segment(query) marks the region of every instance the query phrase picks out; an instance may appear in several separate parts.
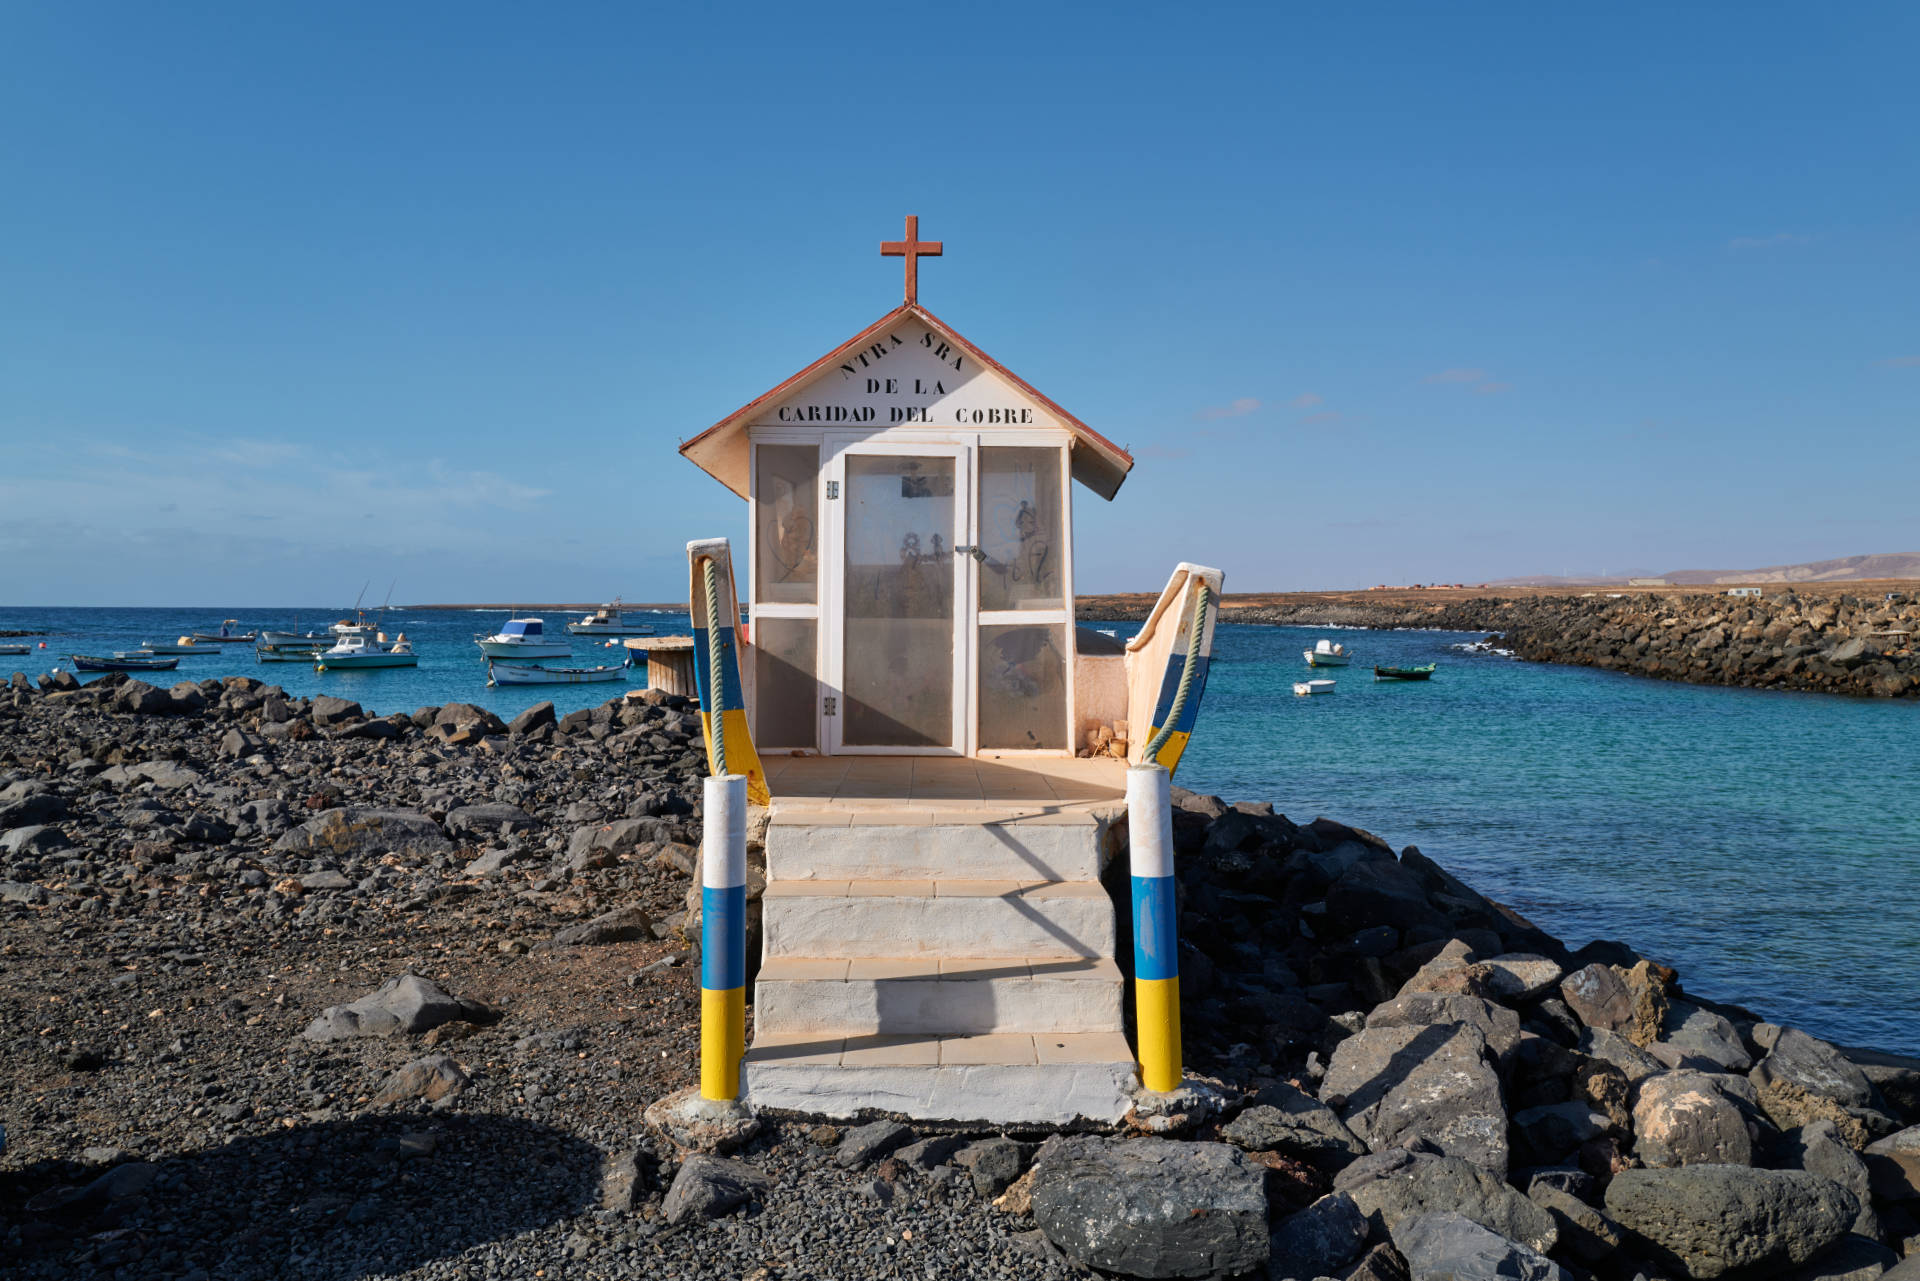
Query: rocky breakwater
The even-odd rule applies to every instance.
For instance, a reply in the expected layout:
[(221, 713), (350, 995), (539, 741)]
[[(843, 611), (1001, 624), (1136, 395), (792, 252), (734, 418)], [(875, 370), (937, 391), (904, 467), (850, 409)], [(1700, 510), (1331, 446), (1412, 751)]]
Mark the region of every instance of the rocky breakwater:
[(699, 834), (697, 720), (674, 698), (627, 698), (559, 720), (538, 706), (508, 725), (461, 703), (388, 718), (239, 679), (158, 689), (133, 681), (19, 683), (0, 702), (0, 1116), (0, 1255), (20, 1277), (583, 1276), (660, 1279), (723, 1276), (1265, 1276), (1273, 1278), (1904, 1278), (1920, 1267), (1920, 1062), (1836, 1046), (1686, 990), (1679, 975), (1619, 942), (1569, 947), (1408, 848), (1324, 818), (1300, 825), (1266, 806), (1177, 793), (1180, 968), (1191, 1085), (1142, 1104), (1115, 1134), (949, 1133), (880, 1116), (846, 1127), (783, 1120), (727, 1133), (723, 1151), (693, 1152), (641, 1123), (642, 1109), (695, 1078), (700, 1006), (683, 913)]

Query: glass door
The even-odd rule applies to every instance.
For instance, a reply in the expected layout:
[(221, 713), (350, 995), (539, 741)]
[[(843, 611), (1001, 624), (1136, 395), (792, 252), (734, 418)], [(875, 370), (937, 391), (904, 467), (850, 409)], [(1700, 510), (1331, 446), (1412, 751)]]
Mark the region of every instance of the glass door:
[(830, 476), (839, 483), (837, 548), (836, 673), (827, 696), (835, 701), (824, 718), (830, 751), (854, 753), (953, 754), (966, 751), (970, 559), (963, 551), (969, 514), (969, 449), (960, 445), (862, 443), (843, 449)]

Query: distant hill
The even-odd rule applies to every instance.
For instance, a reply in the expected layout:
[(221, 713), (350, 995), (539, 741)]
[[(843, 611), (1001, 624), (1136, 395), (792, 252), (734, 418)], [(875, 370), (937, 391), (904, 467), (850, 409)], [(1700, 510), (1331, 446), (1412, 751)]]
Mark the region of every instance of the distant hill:
[(1691, 586), (1742, 583), (1844, 582), (1883, 579), (1920, 579), (1920, 552), (1868, 554), (1813, 562), (1742, 570), (1712, 569), (1671, 570), (1657, 575), (1641, 571), (1603, 577), (1570, 577), (1536, 576), (1502, 580), (1491, 586), (1515, 586), (1604, 585), (1625, 583), (1628, 578), (1661, 577), (1674, 584)]

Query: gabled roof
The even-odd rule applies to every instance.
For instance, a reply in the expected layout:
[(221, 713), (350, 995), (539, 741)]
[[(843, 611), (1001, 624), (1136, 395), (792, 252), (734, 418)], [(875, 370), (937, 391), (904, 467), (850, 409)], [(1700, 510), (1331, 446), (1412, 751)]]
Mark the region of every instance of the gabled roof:
[(1112, 499), (1134, 463), (1132, 457), (1000, 364), (918, 303), (906, 303), (895, 309), (803, 369), (680, 446), (681, 453), (742, 498), (749, 496), (747, 426), (755, 417), (874, 341), (882, 332), (906, 319), (915, 319), (1057, 419), (1074, 437), (1071, 456), (1073, 477), (1104, 498)]

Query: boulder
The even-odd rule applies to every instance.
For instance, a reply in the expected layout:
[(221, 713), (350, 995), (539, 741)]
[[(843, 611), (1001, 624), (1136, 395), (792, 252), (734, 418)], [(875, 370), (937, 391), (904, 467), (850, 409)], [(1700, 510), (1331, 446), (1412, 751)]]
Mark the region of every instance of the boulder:
[(164, 714), (171, 713), (174, 709), (173, 701), (166, 692), (144, 682), (136, 680), (129, 680), (114, 694), (114, 704), (125, 712), (144, 715)]
[(1467, 1025), (1477, 1030), (1493, 1054), (1502, 1060), (1518, 1046), (1521, 1036), (1518, 1016), (1514, 1011), (1484, 998), (1436, 993), (1412, 993), (1396, 997), (1375, 1007), (1366, 1020), (1366, 1028), (1422, 1027), (1455, 1024)]
[(1878, 1106), (1877, 1093), (1860, 1068), (1833, 1046), (1795, 1028), (1787, 1027), (1781, 1029), (1769, 1053), (1750, 1075), (1756, 1087), (1777, 1081), (1788, 1082), (1812, 1094), (1832, 1099), (1845, 1108), (1869, 1108)]
[(1347, 868), (1333, 883), (1326, 894), (1327, 915), (1350, 933), (1367, 926), (1388, 925), (1401, 929), (1421, 925), (1444, 929), (1447, 918), (1431, 905), (1419, 878), (1392, 858), (1362, 860)]
[(1619, 1070), (1630, 1084), (1649, 1076), (1666, 1070), (1666, 1066), (1621, 1034), (1599, 1028), (1590, 1028), (1581, 1037), (1578, 1048), (1582, 1053), (1611, 1065)]
[(1785, 1275), (1781, 1281), (1875, 1281), (1895, 1275), (1890, 1271), (1900, 1260), (1896, 1253), (1871, 1237), (1856, 1233), (1843, 1238), (1839, 1244), (1808, 1264)]
[(1337, 1192), (1321, 1198), (1277, 1224), (1270, 1237), (1269, 1277), (1294, 1278), (1304, 1281), (1333, 1274), (1357, 1257), (1364, 1245), (1370, 1227), (1366, 1218), (1349, 1195)]
[(1415, 1135), (1434, 1144), (1442, 1153), (1470, 1160), (1504, 1178), (1509, 1160), (1508, 1125), (1499, 1078), (1492, 1065), (1486, 1042), (1477, 1029), (1461, 1023), (1421, 1026), (1369, 1026), (1337, 1045), (1322, 1083), (1322, 1099), (1339, 1110), (1350, 1129), (1375, 1150), (1393, 1146)]
[(1551, 1162), (1575, 1150), (1582, 1144), (1609, 1133), (1610, 1123), (1608, 1116), (1593, 1110), (1584, 1100), (1542, 1105), (1517, 1111), (1512, 1118), (1512, 1132), (1525, 1154), (1537, 1162)]
[(1377, 1232), (1393, 1233), (1403, 1218), (1439, 1211), (1452, 1211), (1505, 1236), (1544, 1252), (1554, 1249), (1558, 1233), (1550, 1214), (1497, 1177), (1467, 1161), (1398, 1149), (1379, 1153), (1355, 1163), (1336, 1180), (1335, 1188), (1349, 1195)]
[(1255, 1103), (1221, 1128), (1221, 1137), (1249, 1151), (1278, 1151), (1301, 1158), (1322, 1169), (1337, 1170), (1368, 1151), (1368, 1146), (1345, 1125), (1334, 1110), (1295, 1087), (1283, 1082), (1264, 1087), (1256, 1096)]
[(914, 1140), (914, 1132), (905, 1125), (890, 1121), (877, 1121), (856, 1128), (846, 1133), (836, 1148), (835, 1159), (841, 1167), (852, 1169), (885, 1156)]
[(324, 850), (340, 856), (369, 856), (383, 853), (428, 854), (447, 852), (455, 846), (432, 819), (416, 811), (344, 807), (326, 810), (282, 835), (271, 848), (280, 853)]
[(328, 695), (318, 695), (313, 699), (310, 715), (315, 727), (326, 728), (363, 718), (364, 713), (360, 705), (356, 702)]
[(1551, 1181), (1535, 1178), (1529, 1186), (1527, 1197), (1547, 1212), (1553, 1221), (1558, 1235), (1558, 1249), (1590, 1267), (1614, 1256), (1624, 1247), (1624, 1235), (1619, 1226), (1600, 1211), (1568, 1190)]
[(553, 947), (594, 946), (616, 943), (652, 940), (652, 920), (645, 911), (635, 906), (628, 906), (605, 913), (588, 921), (563, 928), (554, 935), (548, 943)]
[(306, 1040), (328, 1041), (367, 1036), (389, 1036), (398, 1033), (417, 1034), (451, 1021), (492, 1022), (498, 1013), (483, 1003), (453, 996), (430, 981), (410, 973), (390, 980), (374, 992), (351, 1003), (328, 1008), (301, 1033)]
[(1035, 1163), (1031, 1197), (1036, 1224), (1055, 1248), (1082, 1265), (1144, 1278), (1228, 1276), (1250, 1271), (1267, 1261), (1270, 1245), (1263, 1169), (1228, 1145), (1155, 1139), (1109, 1139), (1085, 1134), (1048, 1143)]
[(30, 825), (6, 830), (0, 837), (0, 852), (16, 855), (49, 853), (70, 847), (72, 843), (60, 829), (47, 825)]
[(191, 681), (180, 681), (169, 688), (168, 696), (172, 711), (177, 714), (196, 714), (204, 711), (208, 700), (197, 684)]
[(953, 1163), (968, 1171), (977, 1194), (984, 1200), (992, 1200), (1006, 1190), (1025, 1170), (1034, 1150), (1034, 1146), (1001, 1136), (978, 1141), (967, 1145), (954, 1154)]
[(1661, 1038), (1646, 1047), (1648, 1053), (1671, 1068), (1689, 1068), (1709, 1072), (1746, 1072), (1753, 1064), (1737, 1028), (1724, 1017), (1684, 1000), (1673, 1000), (1669, 1005), (1663, 1022)]
[(1560, 988), (1562, 999), (1587, 1027), (1618, 1033), (1631, 1026), (1633, 1017), (1633, 1000), (1618, 972), (1608, 965), (1595, 963), (1574, 972), (1563, 980)]
[(434, 724), (442, 727), (478, 731), (472, 737), (505, 734), (508, 727), (492, 712), (469, 703), (447, 703), (436, 714)]
[(1865, 1150), (1864, 1157), (1869, 1173), (1874, 1196), (1882, 1200), (1897, 1201), (1920, 1199), (1920, 1125), (1916, 1125), (1871, 1143)]
[(446, 830), (457, 840), (480, 840), (507, 833), (530, 830), (535, 824), (533, 818), (518, 806), (500, 802), (488, 802), (479, 804), (459, 807), (448, 812), (445, 821)]
[(1636, 1090), (1633, 1117), (1637, 1156), (1647, 1166), (1668, 1167), (1698, 1164), (1751, 1166), (1754, 1154), (1753, 1141), (1744, 1112), (1728, 1094), (1725, 1083), (1739, 1078), (1714, 1077), (1700, 1072), (1680, 1070), (1655, 1074), (1640, 1081)]
[(670, 1226), (695, 1218), (711, 1219), (721, 1217), (769, 1190), (773, 1184), (765, 1174), (739, 1161), (703, 1154), (687, 1156), (678, 1170), (661, 1206), (661, 1215)]
[(1548, 994), (1560, 983), (1565, 972), (1564, 967), (1552, 959), (1532, 953), (1506, 953), (1479, 962), (1490, 971), (1489, 984), (1493, 998), (1506, 1003), (1523, 1004)]
[(242, 729), (234, 728), (228, 730), (221, 738), (217, 750), (221, 756), (230, 759), (242, 759), (265, 752), (267, 746), (266, 741), (258, 736)]
[(66, 799), (52, 792), (22, 792), (13, 798), (0, 803), (0, 830), (48, 824), (69, 815), (69, 807)]
[(377, 1107), (418, 1100), (436, 1104), (451, 1100), (468, 1087), (471, 1079), (451, 1056), (441, 1054), (414, 1060), (393, 1073), (383, 1084), (371, 1101)]
[(1849, 1191), (1861, 1205), (1861, 1212), (1850, 1228), (1855, 1234), (1877, 1238), (1881, 1235), (1878, 1217), (1872, 1206), (1870, 1176), (1864, 1160), (1841, 1136), (1834, 1121), (1822, 1120), (1809, 1123), (1784, 1135), (1778, 1154), (1782, 1166), (1803, 1169), (1830, 1179)]
[(1629, 1169), (1614, 1176), (1604, 1197), (1607, 1214), (1695, 1281), (1707, 1281), (1731, 1274), (1775, 1274), (1812, 1261), (1846, 1235), (1860, 1208), (1852, 1195), (1833, 1181), (1805, 1171), (1755, 1169), (1743, 1166), (1702, 1164), (1666, 1169)]
[(1457, 1213), (1439, 1212), (1414, 1216), (1402, 1222), (1393, 1235), (1393, 1244), (1405, 1258), (1415, 1281), (1574, 1281), (1573, 1275), (1536, 1250), (1500, 1235)]
[(536, 703), (518, 714), (508, 725), (508, 733), (515, 737), (522, 737), (544, 726), (552, 726), (557, 724), (554, 705), (550, 700)]

